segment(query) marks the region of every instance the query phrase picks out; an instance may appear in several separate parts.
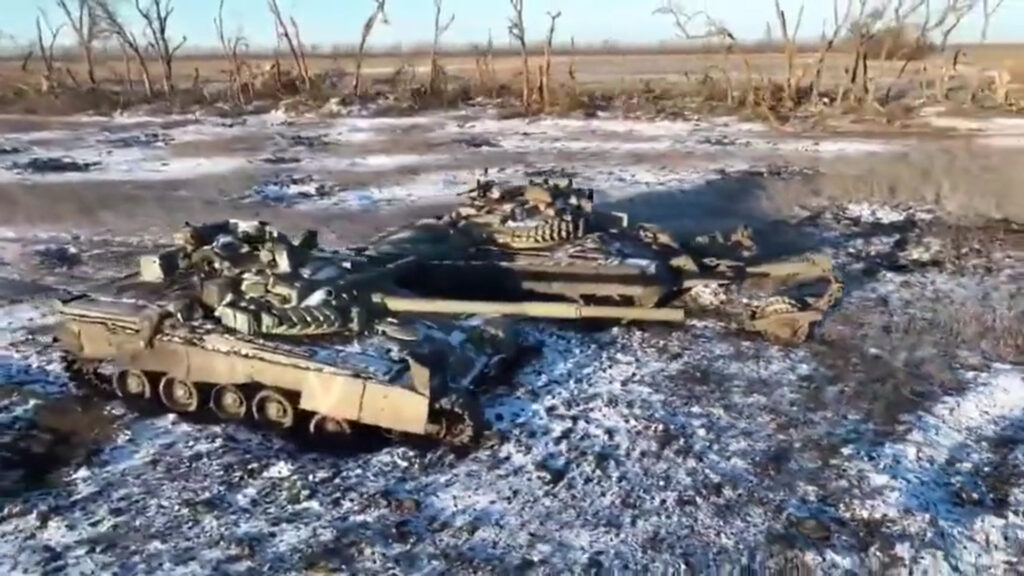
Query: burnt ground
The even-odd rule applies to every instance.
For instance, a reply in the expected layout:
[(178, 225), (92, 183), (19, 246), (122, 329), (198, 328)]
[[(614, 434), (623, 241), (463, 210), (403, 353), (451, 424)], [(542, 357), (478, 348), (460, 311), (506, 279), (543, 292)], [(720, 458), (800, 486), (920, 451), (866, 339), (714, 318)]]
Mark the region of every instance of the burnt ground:
[[(821, 198), (822, 173), (850, 161), (789, 149), (747, 149), (740, 143), (668, 151), (629, 149), (629, 142), (650, 139), (601, 134), (611, 149), (563, 146), (544, 156), (510, 149), (459, 155), (460, 144), (347, 144), (349, 155), (440, 154), (456, 159), (371, 170), (323, 169), (317, 176), (344, 186), (362, 186), (381, 176), (401, 182), (434, 172), (488, 166), (499, 171), (563, 169), (595, 181), (604, 204), (687, 235), (749, 222), (767, 257), (824, 249), (838, 261), (847, 287), (845, 299), (804, 348), (782, 350), (701, 325), (677, 335), (656, 327), (592, 336), (542, 324), (529, 332), (547, 351), (487, 401), (499, 437), (465, 460), (437, 451), (381, 445), (368, 453), (323, 455), (244, 432), (125, 411), (120, 404), (73, 389), (46, 343), (47, 314), (36, 301), (128, 272), (137, 255), (164, 241), (167, 232), (185, 220), (259, 217), (291, 230), (318, 226), (326, 242), (353, 243), (384, 228), (444, 209), (451, 197), (354, 210), (343, 204), (310, 209), (253, 202), (241, 193), (267, 178), (262, 168), (184, 178), (54, 181), (40, 178), (0, 183), (7, 234), (0, 238), (4, 335), (1, 363), (0, 514), (8, 524), (43, 534), (25, 541), (0, 531), (0, 542), (32, 550), (11, 558), (15, 571), (78, 567), (84, 550), (98, 569), (155, 568), (173, 560), (201, 570), (188, 534), (200, 527), (231, 551), (215, 561), (222, 568), (430, 571), (440, 564), (480, 570), (635, 565), (682, 557), (698, 567), (709, 557), (790, 557), (830, 570), (866, 561), (911, 565), (937, 550), (957, 569), (997, 565), (1016, 549), (1023, 475), (1019, 400), (985, 378), (1019, 374), (1024, 351), (1020, 227), (1006, 221), (965, 224), (938, 204), (858, 196)], [(152, 500), (183, 479), (186, 485), (170, 499), (190, 509), (188, 519), (163, 518)], [(441, 502), (449, 489), (489, 492), (494, 502), (478, 506), (470, 493)], [(130, 538), (126, 516), (148, 517), (148, 528)], [(242, 506), (234, 500), (255, 489), (268, 503)], [(301, 544), (273, 530), (274, 523), (308, 536)], [(164, 533), (173, 553), (149, 548), (155, 533)], [(811, 207), (792, 200), (801, 185), (816, 201)], [(595, 161), (623, 167), (594, 177)], [(132, 545), (147, 548), (135, 565), (126, 554)], [(245, 534), (232, 535), (227, 523), (253, 524)], [(313, 513), (305, 506), (313, 501), (337, 511)], [(870, 490), (864, 482), (880, 475), (890, 479)], [(921, 444), (942, 449), (936, 454), (907, 449)], [(245, 142), (242, 152), (255, 155), (260, 147)], [(989, 409), (991, 393), (1006, 409)]]

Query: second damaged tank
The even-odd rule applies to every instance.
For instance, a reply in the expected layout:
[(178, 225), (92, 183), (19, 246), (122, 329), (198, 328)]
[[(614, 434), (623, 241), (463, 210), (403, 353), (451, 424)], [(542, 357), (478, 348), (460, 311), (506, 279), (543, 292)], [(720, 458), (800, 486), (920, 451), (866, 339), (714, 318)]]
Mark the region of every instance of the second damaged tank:
[(595, 209), (593, 193), (574, 187), (571, 181), (561, 186), (546, 181), (502, 186), (493, 181), (482, 181), (463, 195), (468, 199), (452, 213), (406, 226), (381, 235), (367, 247), (367, 253), (394, 259), (415, 255), (419, 262), (398, 278), (401, 284), (441, 296), (519, 300), (539, 297), (644, 309), (682, 308), (692, 315), (714, 316), (742, 331), (758, 334), (776, 343), (799, 343), (807, 339), (811, 326), (821, 320), (842, 294), (843, 284), (834, 274), (830, 258), (816, 253), (775, 261), (759, 259), (751, 230), (743, 226), (729, 234), (715, 233), (680, 242), (654, 224), (630, 223), (627, 215)]
[(312, 230), (294, 241), (264, 222), (228, 221), (185, 227), (175, 237), (175, 247), (141, 258), (139, 272), (96, 293), (80, 295), (60, 302), (61, 322), (55, 338), (70, 357), (73, 374), (91, 383), (105, 385), (120, 397), (157, 402), (165, 409), (182, 414), (209, 411), (223, 420), (253, 421), (282, 431), (299, 429), (330, 438), (343, 437), (358, 426), (436, 438), (455, 445), (472, 444), (485, 426), (476, 395), (477, 387), (504, 373), (520, 351), (512, 317), (569, 318), (616, 318), (676, 322), (683, 321), (682, 310), (632, 310), (558, 302), (504, 302), (423, 298), (397, 288), (393, 280), (418, 265), (415, 258), (386, 259), (321, 249)]

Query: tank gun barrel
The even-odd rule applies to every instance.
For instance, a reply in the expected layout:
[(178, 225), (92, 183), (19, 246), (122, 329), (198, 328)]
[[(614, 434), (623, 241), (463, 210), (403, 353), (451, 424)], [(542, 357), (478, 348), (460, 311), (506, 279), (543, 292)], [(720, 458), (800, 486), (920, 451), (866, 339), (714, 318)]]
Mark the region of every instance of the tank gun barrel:
[(553, 319), (618, 319), (651, 322), (683, 323), (686, 319), (684, 310), (680, 308), (644, 308), (617, 306), (582, 305), (564, 302), (546, 302), (542, 301), (522, 302), (511, 302), (428, 298), (397, 296), (382, 294), (373, 294), (373, 301), (393, 313), (410, 312), (445, 314), (500, 315)]

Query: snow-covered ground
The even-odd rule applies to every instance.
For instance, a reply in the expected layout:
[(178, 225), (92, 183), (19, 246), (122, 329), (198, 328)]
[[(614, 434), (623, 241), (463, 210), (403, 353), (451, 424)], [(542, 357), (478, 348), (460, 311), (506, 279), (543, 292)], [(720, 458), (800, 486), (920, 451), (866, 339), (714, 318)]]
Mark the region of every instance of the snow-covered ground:
[[(357, 572), (576, 571), (610, 568), (670, 570), (684, 561), (697, 570), (794, 558), (831, 573), (903, 566), (930, 572), (1011, 573), (1024, 548), (1024, 369), (949, 336), (951, 309), (1022, 318), (1020, 255), (1009, 254), (998, 272), (963, 277), (952, 271), (866, 272), (865, 257), (887, 249), (910, 214), (924, 222), (930, 213), (861, 203), (840, 207), (800, 233), (819, 238), (847, 275), (847, 295), (812, 343), (793, 349), (738, 337), (713, 324), (696, 322), (675, 333), (660, 327), (620, 327), (603, 333), (581, 333), (562, 325), (527, 323), (523, 334), (542, 351), (508, 386), (486, 392), (485, 405), (498, 435), (468, 457), (395, 445), (356, 454), (320, 454), (247, 429), (193, 424), (170, 415), (138, 417), (114, 402), (106, 408), (112, 432), (91, 443), (96, 452), (69, 459), (47, 483), (0, 475), (0, 571), (7, 574), (144, 572), (156, 574)], [(477, 175), (459, 162), (481, 166), (502, 159), (492, 173), (512, 177), (526, 172), (569, 171), (579, 183), (596, 187), (599, 200), (628, 207), (656, 199), (648, 213), (733, 201), (699, 196), (723, 192), (703, 185), (726, 174), (765, 167), (788, 154), (848, 154), (900, 144), (865, 140), (782, 140), (754, 127), (724, 121), (648, 123), (613, 120), (505, 120), (450, 115), (404, 119), (283, 120), (279, 115), (251, 118), (239, 127), (195, 122), (155, 129), (153, 119), (85, 120), (69, 134), (32, 132), (6, 137), (0, 145), (27, 149), (0, 156), (0, 165), (57, 153), (102, 163), (84, 175), (97, 180), (182, 178), (181, 166), (168, 159), (169, 144), (259, 136), (265, 139), (240, 158), (202, 157), (215, 170), (258, 169), (260, 184), (223, 199), (245, 205), (262, 202), (297, 210), (337, 210), (340, 218), (422, 202), (445, 202)], [(0, 462), (12, 463), (15, 442), (48, 434), (31, 421), (69, 391), (44, 330), (53, 321), (46, 305), (5, 294), (0, 307)], [(0, 236), (0, 279), (55, 283), (54, 259), (69, 267), (68, 285), (117, 274), (102, 246), (131, 243), (67, 235), (34, 240), (65, 247), (59, 258), (26, 245), (20, 233)], [(6, 182), (77, 181), (83, 174), (19, 173), (3, 168)], [(369, 168), (396, 172), (372, 188), (336, 176)], [(98, 144), (114, 126), (120, 135), (162, 133), (126, 147)], [(411, 153), (400, 146), (403, 135), (436, 144)], [(273, 165), (259, 160), (271, 152), (302, 161)], [(63, 262), (71, 249), (77, 264)]]

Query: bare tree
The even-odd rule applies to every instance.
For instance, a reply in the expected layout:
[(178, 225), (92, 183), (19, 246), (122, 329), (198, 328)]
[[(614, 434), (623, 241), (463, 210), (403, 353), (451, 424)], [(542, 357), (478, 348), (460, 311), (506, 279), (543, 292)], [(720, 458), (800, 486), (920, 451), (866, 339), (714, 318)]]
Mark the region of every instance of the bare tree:
[[(725, 40), (734, 45), (738, 40), (723, 23), (713, 18), (704, 11), (699, 11), (691, 13), (687, 12), (677, 3), (671, 0), (665, 0), (663, 5), (654, 10), (651, 14), (671, 16), (677, 35), (687, 40), (701, 40), (712, 39)], [(700, 18), (703, 29), (698, 32), (691, 31), (692, 22)]]
[(941, 19), (945, 24), (940, 45), (941, 50), (945, 51), (948, 45), (950, 36), (959, 26), (965, 17), (976, 9), (979, 4), (979, 0), (949, 0), (944, 11)]
[(141, 0), (133, 0), (136, 10), (144, 22), (148, 37), (149, 46), (155, 50), (162, 67), (164, 92), (168, 95), (174, 93), (173, 70), (173, 60), (175, 55), (188, 39), (184, 35), (173, 47), (168, 40), (168, 22), (174, 10), (170, 0), (149, 0), (144, 6)]
[(434, 33), (430, 59), (430, 67), (428, 83), (428, 88), (431, 93), (435, 93), (438, 89), (438, 82), (441, 71), (438, 62), (438, 54), (441, 38), (448, 30), (454, 20), (454, 12), (442, 24), (442, 8), (443, 0), (434, 0), (435, 13), (434, 20)]
[(869, 0), (856, 0), (858, 4), (857, 14), (851, 21), (849, 25), (849, 32), (855, 43), (855, 49), (853, 65), (850, 69), (849, 82), (850, 87), (856, 87), (859, 79), (862, 94), (867, 95), (870, 90), (868, 72), (869, 45), (875, 38), (879, 30), (886, 22), (887, 13), (892, 3), (892, 0), (887, 0), (877, 5), (870, 4)]
[(775, 0), (775, 8), (784, 47), (786, 57), (787, 69), (787, 76), (785, 86), (785, 95), (788, 102), (791, 106), (794, 104), (794, 94), (795, 90), (794, 81), (794, 68), (796, 52), (796, 38), (799, 33), (799, 29), (802, 23), (802, 19), (804, 12), (804, 5), (801, 4), (793, 29), (790, 32), (789, 25), (785, 12), (781, 7), (779, 0)]
[(214, 19), (214, 24), (218, 40), (222, 51), (230, 66), (229, 73), (231, 86), (235, 100), (240, 104), (245, 104), (245, 96), (244, 87), (249, 87), (249, 97), (254, 98), (252, 83), (243, 80), (243, 63), (239, 52), (248, 48), (247, 38), (240, 32), (229, 36), (225, 30), (223, 12), (225, 0), (220, 0), (217, 15)]
[(845, 11), (840, 17), (839, 4), (839, 0), (833, 0), (833, 27), (830, 35), (826, 37), (824, 42), (819, 51), (818, 57), (815, 66), (815, 76), (812, 85), (812, 99), (816, 102), (819, 98), (825, 65), (828, 55), (833, 49), (842, 31), (848, 26), (852, 12), (853, 4), (852, 0), (846, 0), (846, 6)]
[(567, 74), (572, 85), (574, 96), (578, 98), (579, 96), (579, 86), (576, 71), (576, 49), (575, 36), (570, 36), (570, 59), (568, 67)]
[(531, 86), (530, 79), (529, 60), (525, 34), (525, 27), (523, 17), (523, 4), (524, 0), (509, 0), (514, 14), (509, 18), (508, 32), (511, 39), (519, 44), (522, 61), (522, 72), (523, 76), (522, 85), (522, 104), (524, 111), (529, 112)]
[(152, 98), (154, 94), (151, 76), (146, 57), (146, 45), (141, 42), (134, 32), (124, 24), (123, 20), (109, 0), (92, 0), (91, 4), (95, 12), (97, 26), (100, 31), (113, 37), (118, 43), (124, 56), (129, 86), (131, 82), (130, 59), (129, 54), (135, 58), (141, 71), (145, 91), (147, 98)]
[[(682, 6), (671, 0), (665, 0), (662, 6), (656, 9), (652, 13), (658, 15), (666, 15), (671, 17), (678, 36), (687, 40), (715, 40), (724, 41), (723, 52), (723, 62), (727, 68), (729, 56), (737, 42), (737, 38), (724, 23), (713, 18), (705, 12), (701, 11), (690, 13), (683, 10)], [(726, 98), (729, 105), (734, 104), (734, 93), (731, 76), (725, 67), (724, 72), (727, 93)], [(695, 32), (691, 29), (694, 20), (700, 19), (702, 26), (701, 31)], [(750, 69), (749, 63), (747, 60), (748, 77)]]
[(304, 89), (309, 91), (311, 84), (310, 75), (297, 24), (293, 17), (289, 19), (293, 29), (290, 31), (281, 13), (277, 0), (268, 0), (267, 4), (275, 23), (275, 29), (278, 40), (286, 44), (291, 54)]
[[(51, 25), (45, 12), (41, 8), (35, 20), (37, 36), (37, 45), (44, 68), (43, 83), (43, 90), (47, 91), (52, 87), (56, 77), (55, 73), (54, 46), (64, 26), (63, 23), (56, 28)], [(43, 28), (45, 24), (48, 38), (44, 40)]]
[(353, 90), (357, 98), (360, 94), (362, 77), (362, 68), (364, 60), (366, 43), (378, 21), (380, 21), (387, 25), (388, 21), (385, 9), (386, 0), (374, 0), (375, 5), (373, 10), (364, 23), (361, 32), (361, 36), (357, 51), (355, 75), (354, 79)]
[(1004, 0), (982, 0), (983, 20), (983, 24), (981, 32), (981, 42), (986, 42), (988, 38), (988, 34), (992, 18), (1004, 3)]
[(74, 10), (67, 0), (56, 0), (57, 5), (63, 13), (67, 22), (75, 34), (78, 45), (86, 64), (87, 76), (90, 85), (95, 86), (97, 83), (94, 66), (94, 46), (97, 39), (95, 14), (89, 0), (75, 0)]
[(551, 59), (553, 48), (553, 41), (555, 33), (557, 19), (562, 15), (561, 10), (555, 13), (547, 12), (550, 22), (544, 48), (544, 61), (542, 79), (542, 96), (544, 109), (549, 111), (551, 102), (550, 97), (551, 71)]

